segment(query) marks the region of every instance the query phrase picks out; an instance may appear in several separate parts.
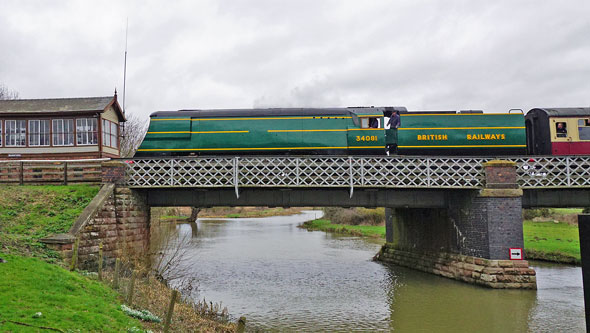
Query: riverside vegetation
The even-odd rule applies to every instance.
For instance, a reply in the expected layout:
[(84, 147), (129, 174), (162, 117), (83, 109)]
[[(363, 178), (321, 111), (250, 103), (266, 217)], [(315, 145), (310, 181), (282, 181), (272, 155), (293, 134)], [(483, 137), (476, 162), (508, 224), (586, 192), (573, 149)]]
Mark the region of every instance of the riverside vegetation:
[[(102, 281), (97, 281), (97, 274), (82, 271), (72, 272), (65, 269), (65, 264), (59, 253), (46, 247), (39, 239), (57, 233), (65, 233), (99, 190), (98, 186), (80, 185), (64, 186), (0, 186), (0, 270), (0, 331), (36, 332), (41, 331), (73, 332), (86, 331), (143, 332), (147, 329), (161, 331), (163, 324), (140, 321), (125, 314), (121, 307), (128, 289), (132, 267), (140, 267), (137, 262), (146, 262), (145, 258), (121, 258), (126, 263), (118, 287), (113, 286), (113, 273), (106, 271)], [(194, 302), (185, 296), (176, 304), (171, 331), (180, 332), (205, 331), (234, 332), (235, 324), (229, 322), (220, 306), (206, 301)], [(172, 290), (150, 270), (144, 269), (135, 284), (133, 303), (135, 309), (146, 310), (164, 319)], [(158, 229), (151, 232), (158, 235)]]
[[(581, 261), (580, 254), (577, 220), (577, 214), (584, 212), (590, 213), (590, 208), (582, 209), (545, 209), (528, 209), (523, 211), (523, 230), (526, 255), (528, 259), (541, 260), (579, 265)], [(302, 227), (309, 230), (315, 230), (360, 236), (372, 237), (384, 240), (385, 236), (384, 215), (384, 209), (380, 208), (375, 209), (355, 208), (346, 209), (342, 208), (324, 208), (325, 216), (321, 219), (305, 222)], [(331, 223), (336, 220), (340, 223)]]
[[(286, 208), (278, 207), (214, 207), (210, 208), (201, 209), (198, 214), (198, 218), (254, 218), (276, 216), (286, 216), (300, 213), (303, 210), (309, 209), (311, 208), (297, 207)], [(156, 213), (159, 215), (161, 220), (188, 221), (191, 215), (191, 207), (165, 207), (161, 208), (152, 208), (152, 214)]]

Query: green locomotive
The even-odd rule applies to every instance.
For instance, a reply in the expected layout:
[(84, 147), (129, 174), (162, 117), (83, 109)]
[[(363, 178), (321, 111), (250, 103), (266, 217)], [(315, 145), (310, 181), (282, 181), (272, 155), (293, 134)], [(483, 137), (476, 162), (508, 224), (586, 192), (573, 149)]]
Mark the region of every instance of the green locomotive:
[[(189, 110), (156, 112), (151, 115), (149, 129), (136, 154), (137, 157), (160, 156), (239, 155), (281, 154), (302, 155), (384, 155), (388, 153), (410, 154), (463, 155), (520, 154), (526, 151), (526, 142), (523, 113), (499, 114), (485, 114), (481, 112), (408, 112), (404, 107), (353, 107), (349, 108), (288, 108), (240, 110)], [(399, 112), (401, 123), (398, 129), (388, 128), (387, 121), (394, 112)]]

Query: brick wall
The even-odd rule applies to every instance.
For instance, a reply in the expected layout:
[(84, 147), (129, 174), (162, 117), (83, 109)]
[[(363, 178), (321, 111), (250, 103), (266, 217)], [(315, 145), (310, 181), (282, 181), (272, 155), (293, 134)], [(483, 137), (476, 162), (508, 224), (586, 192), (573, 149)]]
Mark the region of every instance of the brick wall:
[(509, 197), (485, 195), (473, 193), (469, 195), (457, 194), (452, 197), (449, 212), (449, 217), (452, 227), (457, 231), (458, 247), (458, 253), (490, 259), (509, 259), (509, 248), (524, 248), (522, 225), (522, 200), (520, 196)]

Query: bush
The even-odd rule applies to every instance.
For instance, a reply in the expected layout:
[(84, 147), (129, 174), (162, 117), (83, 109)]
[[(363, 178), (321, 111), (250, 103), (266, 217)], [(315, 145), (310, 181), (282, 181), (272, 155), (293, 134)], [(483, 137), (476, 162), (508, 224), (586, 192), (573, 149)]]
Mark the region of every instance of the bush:
[(526, 220), (531, 220), (537, 217), (550, 217), (551, 213), (550, 209), (548, 208), (539, 208), (537, 209), (524, 209), (523, 212), (523, 219)]
[(385, 219), (384, 208), (371, 209), (361, 208), (349, 208), (327, 207), (322, 210), (324, 210), (324, 217), (335, 224), (358, 225), (362, 224), (377, 225), (384, 223)]
[(590, 214), (590, 207), (586, 207), (585, 209), (584, 207), (583, 213), (586, 214)]

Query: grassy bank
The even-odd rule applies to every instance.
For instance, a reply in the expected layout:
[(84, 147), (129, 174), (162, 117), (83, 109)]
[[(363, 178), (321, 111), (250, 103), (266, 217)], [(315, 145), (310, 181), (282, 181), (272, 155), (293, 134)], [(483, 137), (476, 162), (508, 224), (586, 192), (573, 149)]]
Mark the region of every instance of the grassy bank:
[(338, 224), (332, 224), (331, 221), (324, 219), (316, 219), (318, 220), (308, 221), (302, 224), (302, 228), (309, 230), (314, 230), (344, 234), (377, 238), (385, 238), (385, 226), (352, 225)]
[[(126, 332), (134, 327), (134, 332), (143, 332), (144, 327), (161, 332), (163, 324), (147, 323), (129, 317), (120, 308), (127, 291), (129, 280), (124, 278), (121, 284), (122, 288), (114, 290), (109, 282), (99, 282), (85, 275), (64, 269), (60, 254), (47, 248), (39, 239), (57, 233), (67, 232), (82, 211), (98, 192), (98, 186), (76, 185), (72, 186), (0, 186), (0, 257), (7, 262), (0, 261), (0, 331), (27, 332), (52, 331), (73, 332)], [(219, 319), (217, 313), (199, 308), (198, 304), (183, 301), (177, 304), (171, 328), (174, 332), (210, 331), (229, 332), (234, 330), (235, 325)], [(135, 309), (146, 309), (163, 318), (169, 302), (171, 290), (152, 277), (146, 275), (136, 282), (134, 301)], [(37, 311), (41, 313), (40, 317), (34, 318)]]
[[(140, 322), (125, 315), (119, 308), (120, 304), (116, 292), (104, 285), (74, 272), (70, 272), (58, 266), (33, 258), (0, 253), (0, 255), (6, 262), (0, 264), (0, 327), (0, 331), (29, 332), (38, 332), (42, 326), (65, 331), (70, 330), (123, 332), (132, 327), (142, 327)], [(41, 312), (40, 318), (33, 318), (36, 312)]]
[(67, 232), (83, 210), (98, 192), (99, 186), (77, 185), (70, 186), (0, 186), (0, 251), (18, 254), (29, 255), (46, 258), (55, 257), (55, 253), (48, 249), (38, 240), (51, 234)]
[(578, 228), (577, 225), (562, 223), (525, 221), (523, 226), (525, 249), (527, 258), (530, 259), (544, 260), (563, 263), (580, 264), (580, 249)]

